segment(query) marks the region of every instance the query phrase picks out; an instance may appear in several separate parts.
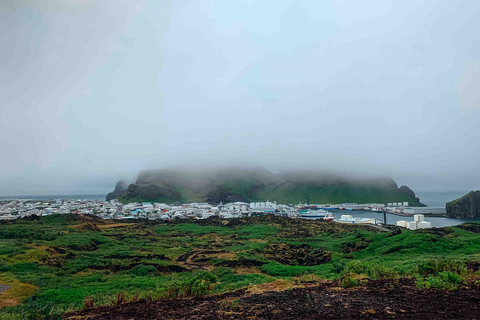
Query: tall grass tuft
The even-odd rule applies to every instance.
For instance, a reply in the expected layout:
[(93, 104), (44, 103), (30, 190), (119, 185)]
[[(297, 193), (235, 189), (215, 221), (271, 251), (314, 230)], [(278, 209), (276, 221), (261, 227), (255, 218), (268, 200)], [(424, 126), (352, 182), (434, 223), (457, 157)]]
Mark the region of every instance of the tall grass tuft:
[(367, 276), (371, 279), (390, 278), (398, 278), (398, 273), (392, 269), (374, 262), (368, 262), (355, 260), (347, 264), (343, 272), (345, 274), (351, 273), (354, 274), (363, 274)]

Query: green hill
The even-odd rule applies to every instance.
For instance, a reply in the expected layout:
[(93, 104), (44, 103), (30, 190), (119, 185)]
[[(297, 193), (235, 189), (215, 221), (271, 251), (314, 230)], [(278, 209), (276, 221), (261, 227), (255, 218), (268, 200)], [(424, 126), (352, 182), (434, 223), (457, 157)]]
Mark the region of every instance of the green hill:
[(446, 204), (447, 215), (454, 218), (471, 219), (476, 219), (480, 218), (480, 191), (478, 190), (476, 191), (472, 191), (460, 198), (452, 201)]
[(122, 203), (137, 202), (207, 202), (212, 203), (242, 201), (246, 202), (271, 200), (281, 203), (294, 204), (309, 202), (314, 203), (343, 203), (347, 202), (370, 203), (407, 202), (411, 205), (421, 205), (417, 198), (412, 197), (413, 192), (405, 187), (409, 192), (399, 189), (396, 183), (391, 178), (381, 177), (358, 178), (308, 171), (298, 171), (273, 173), (262, 167), (238, 168), (223, 168), (193, 169), (185, 168), (177, 169), (146, 170), (139, 173), (136, 183), (130, 185), (127, 190), (117, 196)]

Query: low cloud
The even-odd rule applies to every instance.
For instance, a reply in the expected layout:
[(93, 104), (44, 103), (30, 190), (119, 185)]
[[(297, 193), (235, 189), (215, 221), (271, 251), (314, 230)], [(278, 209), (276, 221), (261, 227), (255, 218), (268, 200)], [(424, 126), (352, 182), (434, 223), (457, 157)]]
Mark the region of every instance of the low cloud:
[(353, 173), (390, 175), (398, 182), (416, 189), (462, 190), (480, 188), (479, 107), (480, 62), (474, 59), (480, 56), (477, 13), (480, 9), (480, 2), (422, 1), (411, 2), (387, 1), (344, 1), (337, 3), (318, 1), (240, 1), (233, 3), (221, 1), (99, 1), (22, 0), (0, 2), (0, 22), (2, 45), (0, 52), (0, 195), (42, 193), (75, 193), (111, 188), (119, 178), (134, 179), (139, 170), (177, 165), (205, 164), (212, 165), (244, 164), (261, 165), (273, 171), (296, 168), (304, 168)]
[(480, 109), (480, 63), (470, 62), (465, 69), (465, 72), (463, 73), (456, 90), (458, 94), (461, 101), (460, 106), (463, 110)]

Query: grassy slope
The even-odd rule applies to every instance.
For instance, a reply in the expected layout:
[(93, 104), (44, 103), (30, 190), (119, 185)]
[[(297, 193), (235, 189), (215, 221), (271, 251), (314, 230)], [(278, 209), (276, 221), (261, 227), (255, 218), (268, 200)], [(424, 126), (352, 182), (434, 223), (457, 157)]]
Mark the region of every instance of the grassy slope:
[(474, 211), (476, 207), (476, 211), (479, 212), (480, 210), (480, 191), (476, 191), (471, 191), (465, 195), (460, 198), (451, 201), (446, 204), (447, 215), (451, 217), (458, 218), (474, 218), (480, 215)]
[[(278, 187), (274, 185), (267, 185), (260, 189), (254, 192), (250, 192), (250, 187), (258, 182), (250, 180), (226, 180), (221, 185), (251, 201), (276, 201), (280, 203), (292, 204), (305, 203), (307, 199), (310, 199), (310, 203), (344, 203), (348, 202), (365, 203), (373, 203), (406, 202), (413, 206), (420, 205), (418, 201), (397, 190), (388, 189), (375, 186), (362, 185), (344, 184), (322, 187), (306, 184), (295, 186), (282, 185)], [(205, 201), (205, 197), (200, 194), (194, 192), (186, 186), (179, 185), (175, 188), (182, 194), (182, 200), (186, 202), (197, 202)], [(175, 201), (165, 197), (159, 197), (154, 199), (136, 198), (127, 199), (122, 196), (119, 200), (124, 203), (152, 201), (170, 203)]]
[(412, 205), (419, 205), (418, 201), (397, 190), (384, 189), (379, 187), (344, 184), (342, 185), (318, 187), (310, 185), (306, 185), (290, 188), (286, 187), (274, 188), (270, 187), (265, 189), (260, 192), (258, 197), (262, 199), (268, 199), (282, 203), (289, 203), (296, 204), (300, 202), (305, 202), (307, 198), (310, 199), (310, 203), (329, 203), (334, 204), (351, 202), (362, 203), (370, 203), (374, 202), (379, 203), (400, 202), (407, 201)]
[(123, 196), (121, 196), (117, 199), (122, 203), (125, 204), (137, 202), (138, 203), (146, 202), (165, 203), (170, 203), (175, 202), (174, 200), (166, 197), (157, 197), (152, 199), (148, 199), (139, 197), (127, 198)]
[[(399, 275), (415, 276), (428, 259), (439, 261), (447, 260), (446, 265), (461, 265), (456, 262), (480, 261), (480, 235), (457, 227), (444, 228), (437, 234), (426, 231), (404, 231), (399, 235), (392, 237), (353, 226), (306, 221), (278, 220), (250, 220), (250, 224), (241, 224), (236, 227), (229, 227), (222, 224), (200, 225), (189, 222), (177, 224), (145, 225), (140, 226), (135, 224), (115, 225), (109, 221), (98, 221), (97, 225), (104, 231), (81, 230), (80, 226), (86, 221), (74, 216), (46, 216), (38, 221), (19, 221), (12, 223), (2, 223), (0, 230), (0, 278), (25, 287), (39, 289), (27, 291), (34, 296), (26, 299), (23, 305), (1, 309), (0, 318), (20, 319), (20, 315), (40, 308), (45, 313), (58, 314), (62, 311), (81, 308), (85, 299), (92, 299), (97, 304), (112, 303), (116, 298), (115, 294), (122, 292), (131, 298), (135, 295), (157, 297), (164, 296), (171, 286), (187, 282), (198, 276), (198, 272), (184, 272), (176, 274), (160, 274), (151, 270), (126, 270), (114, 272), (93, 268), (112, 264), (127, 266), (133, 262), (154, 263), (161, 265), (177, 264), (176, 260), (181, 254), (197, 249), (222, 249), (227, 251), (233, 259), (255, 259), (267, 262), (263, 266), (255, 268), (245, 274), (236, 274), (234, 269), (214, 267), (216, 259), (209, 262), (217, 279), (212, 292), (222, 292), (253, 284), (272, 281), (279, 277), (289, 277), (312, 274), (327, 278), (336, 278), (347, 272), (365, 273), (372, 277)], [(283, 265), (267, 258), (262, 253), (262, 248), (273, 243), (307, 244), (314, 248), (323, 248), (332, 252), (332, 262), (309, 267)], [(355, 244), (359, 242), (367, 243), (365, 248), (352, 251), (346, 250), (344, 246)], [(112, 255), (141, 256), (135, 260), (112, 258)], [(305, 229), (310, 231), (309, 236), (301, 238), (294, 232)], [(146, 258), (147, 254), (162, 254), (170, 259)], [(8, 293), (9, 297), (21, 299), (25, 297), (24, 290), (15, 297), (15, 292)], [(54, 248), (64, 249), (64, 253), (57, 253)]]
[(343, 203), (347, 202), (370, 203), (408, 202), (413, 205), (420, 205), (416, 199), (411, 198), (398, 190), (394, 181), (387, 178), (373, 178), (356, 182), (340, 176), (306, 172), (275, 174), (268, 172), (265, 168), (231, 169), (212, 169), (201, 171), (175, 170), (156, 170), (142, 171), (137, 180), (137, 185), (145, 187), (155, 183), (159, 188), (165, 191), (162, 196), (150, 199), (138, 196), (130, 198), (120, 197), (120, 201), (125, 203), (150, 201), (171, 203), (179, 200), (170, 198), (166, 195), (178, 192), (181, 196), (181, 201), (188, 202), (206, 201), (207, 198), (216, 192), (228, 190), (232, 194), (240, 195), (251, 201), (264, 201), (268, 200), (293, 204), (304, 203), (308, 199), (313, 203)]

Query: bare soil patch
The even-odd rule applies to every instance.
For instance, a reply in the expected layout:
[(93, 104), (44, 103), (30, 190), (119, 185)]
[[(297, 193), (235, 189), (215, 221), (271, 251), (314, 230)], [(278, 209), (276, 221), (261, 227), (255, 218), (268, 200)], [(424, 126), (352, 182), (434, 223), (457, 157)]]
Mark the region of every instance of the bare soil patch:
[(38, 288), (32, 285), (33, 284), (22, 283), (16, 279), (12, 278), (6, 278), (0, 277), (2, 283), (0, 286), (0, 308), (17, 305), (29, 296), (33, 295)]
[(186, 268), (190, 270), (197, 270), (195, 269), (203, 270), (207, 270), (211, 268), (211, 266), (208, 262), (214, 258), (223, 259), (232, 259), (236, 257), (237, 254), (222, 250), (218, 250), (203, 249), (191, 251), (181, 255), (177, 258), (177, 262)]
[(98, 228), (102, 230), (104, 229), (119, 228), (127, 227), (128, 226), (133, 226), (137, 224), (127, 223), (115, 223), (113, 224), (98, 225)]

